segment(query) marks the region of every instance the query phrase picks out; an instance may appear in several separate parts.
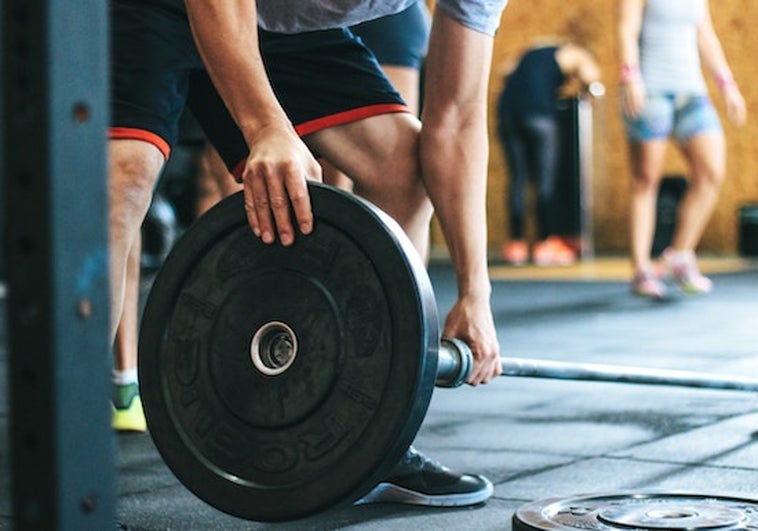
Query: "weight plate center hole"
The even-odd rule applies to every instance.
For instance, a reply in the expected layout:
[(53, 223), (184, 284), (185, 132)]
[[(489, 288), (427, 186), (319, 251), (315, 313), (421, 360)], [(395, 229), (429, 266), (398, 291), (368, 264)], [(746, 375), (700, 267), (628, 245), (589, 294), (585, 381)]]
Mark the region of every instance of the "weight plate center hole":
[(692, 511), (678, 510), (655, 510), (647, 512), (647, 516), (653, 519), (659, 520), (672, 519), (680, 519), (697, 517), (698, 513)]
[(297, 337), (291, 327), (281, 321), (272, 321), (260, 327), (253, 336), (250, 347), (251, 360), (256, 369), (267, 376), (276, 376), (285, 372), (292, 364), (297, 356), (298, 346)]

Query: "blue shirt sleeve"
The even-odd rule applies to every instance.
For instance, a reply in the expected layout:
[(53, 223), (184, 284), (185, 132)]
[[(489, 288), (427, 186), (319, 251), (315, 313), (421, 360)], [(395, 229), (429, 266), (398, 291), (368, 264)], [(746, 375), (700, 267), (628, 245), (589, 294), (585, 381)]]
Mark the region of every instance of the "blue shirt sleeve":
[(450, 16), (465, 26), (479, 32), (494, 36), (499, 26), (501, 15), (506, 5), (508, 0), (438, 0), (436, 6), (441, 8)]

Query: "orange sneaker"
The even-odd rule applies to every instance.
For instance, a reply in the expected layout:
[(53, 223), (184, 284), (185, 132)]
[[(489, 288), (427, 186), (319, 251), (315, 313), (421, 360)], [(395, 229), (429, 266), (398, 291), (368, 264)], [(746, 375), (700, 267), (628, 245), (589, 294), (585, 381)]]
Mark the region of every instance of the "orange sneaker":
[(521, 266), (527, 263), (529, 256), (528, 247), (525, 241), (521, 240), (514, 240), (503, 245), (501, 253), (504, 260), (511, 265), (517, 266)]
[(545, 240), (535, 243), (532, 250), (532, 256), (536, 265), (541, 266), (565, 266), (573, 264), (576, 260), (576, 252), (565, 244), (562, 239), (554, 236), (549, 236)]

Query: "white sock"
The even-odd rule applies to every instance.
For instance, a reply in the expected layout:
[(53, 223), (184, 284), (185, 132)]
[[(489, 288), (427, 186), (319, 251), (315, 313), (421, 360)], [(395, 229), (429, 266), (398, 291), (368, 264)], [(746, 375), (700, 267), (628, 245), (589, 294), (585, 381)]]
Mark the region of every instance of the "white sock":
[(669, 256), (670, 261), (673, 265), (678, 266), (685, 265), (695, 261), (695, 255), (694, 251), (690, 250), (684, 250), (678, 251), (672, 250)]
[(122, 370), (113, 369), (113, 380), (116, 385), (126, 385), (133, 384), (138, 382), (138, 372), (136, 367), (128, 369)]

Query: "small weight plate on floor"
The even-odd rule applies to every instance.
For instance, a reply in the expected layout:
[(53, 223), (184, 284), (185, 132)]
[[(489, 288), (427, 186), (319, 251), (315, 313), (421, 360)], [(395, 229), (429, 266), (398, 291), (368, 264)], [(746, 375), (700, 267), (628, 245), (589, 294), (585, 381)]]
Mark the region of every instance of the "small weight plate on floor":
[(577, 529), (592, 530), (657, 530), (678, 531), (717, 530), (721, 531), (758, 529), (758, 500), (681, 493), (669, 494), (631, 494), (593, 495), (549, 499), (528, 504), (518, 509), (512, 519), (513, 531), (573, 530)]
[(188, 229), (167, 258), (150, 291), (141, 325), (139, 367), (142, 397), (151, 435), (162, 457), (180, 481), (197, 496), (218, 509), (246, 519), (272, 521), (294, 519), (360, 498), (386, 476), (410, 445), (427, 410), (435, 380), (439, 335), (435, 298), (425, 268), (399, 226), (371, 204), (329, 187), (314, 183), (309, 185), (315, 220), (313, 234), (297, 237), (293, 246), (267, 245), (253, 235), (246, 220), (242, 193), (225, 199)]

